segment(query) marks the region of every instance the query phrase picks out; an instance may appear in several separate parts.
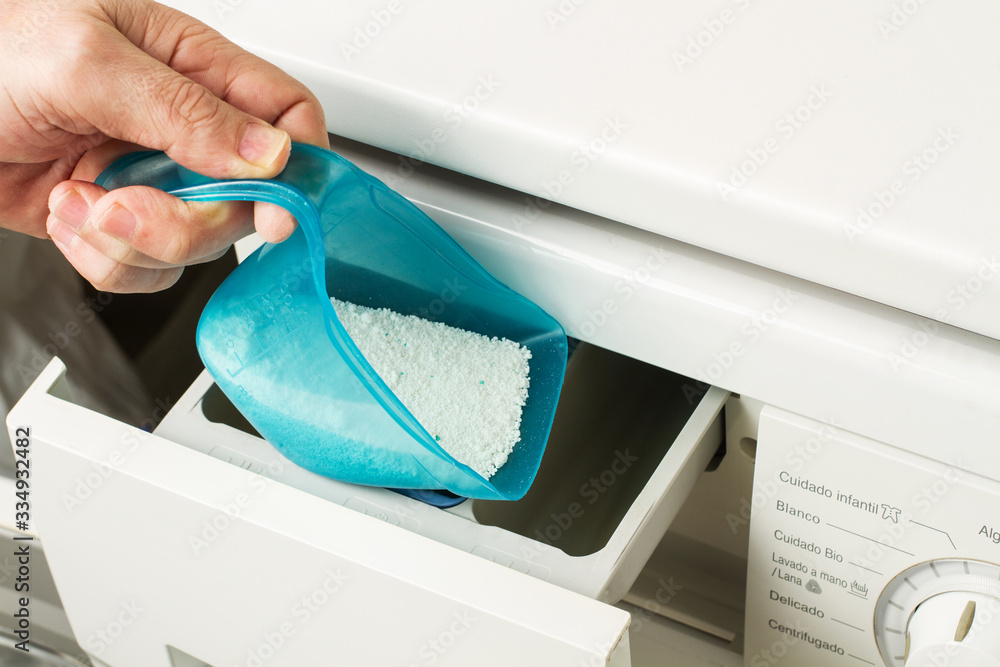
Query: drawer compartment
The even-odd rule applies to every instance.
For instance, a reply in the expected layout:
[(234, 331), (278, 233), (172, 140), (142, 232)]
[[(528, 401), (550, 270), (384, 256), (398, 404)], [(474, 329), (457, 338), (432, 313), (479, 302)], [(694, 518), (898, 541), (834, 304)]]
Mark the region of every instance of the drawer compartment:
[(326, 479), (295, 466), (257, 436), (205, 373), (200, 377), (159, 426), (155, 434), (224, 461), (451, 546), (607, 603), (623, 598), (699, 476), (724, 441), (722, 407), (729, 393), (715, 387), (700, 391), (692, 380), (585, 343), (571, 357), (553, 428), (539, 473), (527, 497), (515, 502), (470, 500), (444, 510), (384, 489), (357, 486)]

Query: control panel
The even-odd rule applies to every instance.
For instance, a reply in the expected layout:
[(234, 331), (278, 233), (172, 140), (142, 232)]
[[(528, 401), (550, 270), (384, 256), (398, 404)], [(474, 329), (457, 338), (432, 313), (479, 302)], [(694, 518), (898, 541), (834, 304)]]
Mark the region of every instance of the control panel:
[[(910, 667), (1000, 667), (1000, 483), (973, 474), (974, 462), (950, 461), (948, 443), (941, 443), (941, 461), (932, 461), (842, 430), (833, 422), (821, 423), (768, 407), (761, 416), (751, 511), (746, 618), (745, 664), (749, 667), (778, 665)], [(996, 456), (984, 442), (983, 456)]]

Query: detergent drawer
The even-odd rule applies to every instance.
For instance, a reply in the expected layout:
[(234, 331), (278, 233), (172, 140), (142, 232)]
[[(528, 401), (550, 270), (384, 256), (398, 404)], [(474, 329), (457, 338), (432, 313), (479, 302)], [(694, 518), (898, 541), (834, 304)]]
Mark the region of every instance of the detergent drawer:
[(537, 478), (525, 497), (518, 501), (467, 500), (447, 509), (385, 489), (352, 485), (324, 478), (296, 466), (258, 436), (204, 372), (156, 430), (159, 436), (390, 524), (604, 602), (615, 603), (625, 595), (695, 483), (724, 442), (722, 408), (729, 392), (699, 385), (682, 376), (591, 345), (581, 344), (570, 357), (554, 423)]
[[(28, 429), (33, 523), (45, 546), (47, 559), (78, 643), (99, 663), (119, 667), (170, 665), (180, 655), (186, 665), (315, 665), (317, 656), (329, 656), (328, 664), (471, 665), (629, 665), (628, 613), (469, 554), (344, 505), (334, 503), (156, 435), (127, 426), (72, 403), (62, 382), (64, 366), (54, 359), (8, 416), (9, 429)], [(202, 435), (210, 441), (226, 439), (208, 430)]]

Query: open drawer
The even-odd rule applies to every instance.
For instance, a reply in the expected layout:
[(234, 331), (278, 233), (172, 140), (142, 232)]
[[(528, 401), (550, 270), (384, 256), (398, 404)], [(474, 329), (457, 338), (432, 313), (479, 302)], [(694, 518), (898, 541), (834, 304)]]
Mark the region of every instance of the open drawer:
[(54, 360), (10, 414), (9, 427), (31, 426), (33, 515), (73, 629), (82, 647), (107, 665), (169, 665), (168, 655), (186, 655), (211, 665), (345, 664), (458, 665), (629, 665), (628, 614), (605, 604), (622, 598), (690, 489), (722, 442), (721, 409), (727, 393), (714, 388), (695, 396), (683, 378), (595, 348), (581, 348), (573, 358), (544, 464), (528, 497), (516, 503), (466, 502), (445, 510), (384, 489), (353, 486), (318, 477), (295, 466), (243, 428), (207, 375), (200, 377), (152, 435), (74, 405), (61, 391), (62, 365)]

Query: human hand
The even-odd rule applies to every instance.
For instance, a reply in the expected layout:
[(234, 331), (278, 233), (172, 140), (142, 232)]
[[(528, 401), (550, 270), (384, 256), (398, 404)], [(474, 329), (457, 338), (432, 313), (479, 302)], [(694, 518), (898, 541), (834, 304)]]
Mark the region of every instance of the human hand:
[(294, 230), (294, 218), (280, 207), (261, 203), (188, 203), (149, 187), (130, 187), (109, 192), (92, 182), (112, 160), (141, 146), (165, 151), (181, 165), (213, 178), (271, 178), (282, 170), (290, 152), (290, 139), (329, 147), (323, 113), (317, 99), (302, 85), (276, 67), (245, 51), (192, 17), (148, 0), (0, 0), (0, 226), (51, 239), (81, 274), (102, 291), (153, 292), (173, 285), (186, 265), (212, 260), (255, 227), (267, 241), (281, 241)]

